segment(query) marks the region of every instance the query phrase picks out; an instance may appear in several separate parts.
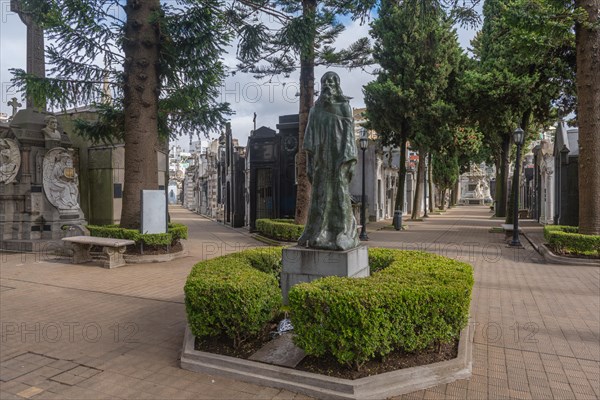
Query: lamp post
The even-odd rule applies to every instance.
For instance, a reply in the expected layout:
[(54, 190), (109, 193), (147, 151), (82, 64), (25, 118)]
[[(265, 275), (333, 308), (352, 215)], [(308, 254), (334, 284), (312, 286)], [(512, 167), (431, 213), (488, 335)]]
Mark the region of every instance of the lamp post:
[(517, 152), (515, 165), (513, 188), (513, 202), (514, 200), (513, 209), (513, 236), (512, 240), (510, 244), (511, 247), (522, 247), (519, 237), (519, 223), (518, 219), (519, 215), (519, 206), (518, 208), (519, 192), (518, 188), (520, 165), (521, 151), (521, 147), (523, 143), (524, 139), (524, 132), (519, 126), (513, 133), (513, 139), (517, 147)]
[(366, 230), (366, 202), (365, 187), (366, 163), (365, 152), (368, 146), (368, 140), (367, 133), (365, 129), (363, 129), (362, 134), (359, 140), (359, 144), (362, 151), (363, 156), (362, 169), (362, 186), (361, 209), (361, 231), (359, 237), (360, 241), (365, 241), (369, 240)]

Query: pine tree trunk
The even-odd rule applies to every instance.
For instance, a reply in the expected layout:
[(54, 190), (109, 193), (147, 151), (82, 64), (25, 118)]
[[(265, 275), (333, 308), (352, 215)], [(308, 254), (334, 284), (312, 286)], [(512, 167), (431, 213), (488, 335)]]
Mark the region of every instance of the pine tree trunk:
[(578, 176), (579, 182), (579, 233), (600, 235), (600, 71), (600, 10), (600, 0), (580, 0), (575, 3), (587, 12), (589, 25), (577, 24), (576, 29), (577, 79), (579, 146)]
[(459, 173), (459, 177), (456, 182), (452, 191), (451, 203), (450, 206), (456, 206), (458, 203), (459, 199), (458, 199), (460, 183), (460, 175)]
[(124, 68), (125, 160), (125, 174), (121, 220), (121, 227), (136, 229), (140, 228), (141, 189), (158, 189), (157, 145), (158, 141), (158, 99), (160, 84), (158, 71), (159, 65), (159, 26), (154, 20), (160, 9), (160, 2), (156, 0), (127, 0), (126, 7), (127, 18), (123, 48), (125, 57)]
[[(308, 116), (310, 109), (314, 103), (314, 60), (315, 56), (314, 52), (315, 30), (306, 33), (311, 36), (308, 41), (310, 44), (301, 49), (300, 90), (299, 119), (299, 140), (297, 157), (296, 161), (297, 177), (297, 190), (295, 219), (295, 223), (303, 225), (306, 223), (310, 204), (311, 190), (311, 185), (308, 179), (306, 171), (307, 165), (306, 153), (303, 149), (304, 135), (308, 120)], [(305, 18), (312, 18), (314, 22), (314, 15), (316, 8), (316, 0), (303, 0), (303, 14)]]
[(428, 174), (427, 180), (428, 182), (428, 186), (429, 208), (429, 212), (433, 212), (434, 210), (434, 200), (435, 202), (434, 186), (432, 176), (433, 176), (432, 169), (432, 157), (431, 154), (428, 160), (428, 170), (427, 168)]
[(405, 134), (402, 134), (401, 140), (400, 151), (400, 163), (398, 173), (398, 188), (396, 197), (395, 202), (395, 206), (394, 210), (399, 210), (404, 211), (405, 193), (406, 169), (406, 150), (407, 138)]
[(506, 217), (507, 213), (508, 196), (507, 192), (508, 172), (508, 168), (510, 164), (509, 155), (510, 155), (511, 135), (504, 135), (503, 138), (502, 145), (499, 157), (500, 157), (500, 164), (498, 169), (497, 167), (496, 178), (496, 192), (495, 196), (496, 204), (495, 217)]
[(445, 210), (445, 198), (447, 190), (445, 187), (444, 189), (442, 189), (441, 193), (440, 206), (440, 210)]
[(426, 153), (419, 152), (419, 160), (417, 170), (416, 185), (414, 197), (412, 210), (411, 219), (418, 219), (421, 215), (422, 206), (423, 198), (423, 192), (425, 173), (425, 163)]

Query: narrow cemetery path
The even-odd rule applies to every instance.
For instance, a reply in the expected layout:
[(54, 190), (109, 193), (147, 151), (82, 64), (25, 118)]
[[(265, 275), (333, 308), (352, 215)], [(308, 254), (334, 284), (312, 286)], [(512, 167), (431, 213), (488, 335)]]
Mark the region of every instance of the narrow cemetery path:
[(422, 222), (409, 222), (409, 230), (400, 232), (385, 230), (369, 232), (370, 246), (376, 246), (426, 250), (471, 263), (475, 270), (475, 281), (471, 309), (471, 323), (475, 330), (474, 339), (473, 376), (469, 381), (461, 381), (402, 396), (401, 399), (462, 398), (487, 399), (600, 399), (600, 267), (580, 267), (546, 264), (522, 236), (523, 250), (515, 250), (505, 246), (503, 233), (488, 233), (490, 228), (503, 222), (491, 218), (488, 207), (456, 207), (441, 215), (435, 215)]
[(186, 243), (190, 256), (167, 263), (130, 265), (110, 270), (91, 265), (75, 265), (49, 254), (35, 256), (30, 254), (0, 254), (0, 312), (1, 334), (0, 357), (0, 399), (44, 398), (65, 399), (259, 399), (294, 398), (293, 393), (180, 370), (178, 363), (186, 321), (183, 291), (185, 280), (192, 266), (200, 260), (262, 244), (249, 237), (178, 207), (172, 207), (171, 214), (173, 221), (186, 223), (189, 227), (190, 237)]
[(7, 281), (31, 283), (134, 297), (146, 298), (183, 303), (183, 284), (192, 266), (202, 259), (206, 259), (252, 247), (261, 246), (261, 243), (232, 229), (200, 216), (180, 207), (176, 206), (169, 210), (173, 222), (180, 222), (188, 225), (189, 237), (184, 244), (189, 256), (164, 263), (132, 264), (111, 270), (99, 268), (97, 264), (72, 265), (68, 258), (55, 256), (51, 250), (44, 254), (14, 254), (6, 253), (2, 255), (2, 265), (1, 278)]
[[(199, 260), (260, 245), (246, 234), (211, 221), (178, 207), (171, 207), (172, 220), (189, 225), (188, 257), (166, 263), (130, 265), (109, 271), (92, 265), (76, 265), (50, 255), (0, 254), (0, 398), (152, 399), (303, 399), (303, 395), (185, 371), (177, 367), (186, 322), (182, 288), (191, 266)], [(488, 233), (489, 228), (500, 223), (489, 218), (489, 209), (482, 207), (460, 207), (421, 222), (410, 223), (410, 230), (401, 232), (383, 230), (369, 232), (369, 246), (423, 249), (467, 261), (474, 265), (476, 279), (471, 310), (475, 345), (472, 378), (406, 395), (402, 399), (456, 398), (595, 399), (600, 397), (600, 268), (548, 265), (531, 248), (515, 251), (504, 247), (502, 233)]]

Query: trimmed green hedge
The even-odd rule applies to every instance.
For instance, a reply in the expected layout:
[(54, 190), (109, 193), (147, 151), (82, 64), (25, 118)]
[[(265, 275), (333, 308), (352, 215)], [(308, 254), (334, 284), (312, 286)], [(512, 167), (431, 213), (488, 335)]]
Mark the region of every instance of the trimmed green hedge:
[(282, 305), (282, 296), (277, 277), (281, 267), (281, 247), (271, 247), (248, 250), (200, 262), (195, 265), (188, 277), (184, 289), (188, 323), (193, 334), (198, 337), (225, 335), (232, 339), (236, 347), (245, 339), (259, 334), (268, 322), (272, 320)]
[(384, 249), (369, 249), (369, 260), (373, 274), (368, 278), (352, 278), (330, 277), (296, 285), (290, 290), (289, 301), (296, 337), (295, 342), (308, 354), (316, 356), (332, 355), (341, 363), (359, 368), (364, 362), (379, 356), (384, 356), (397, 348), (408, 352), (420, 350), (436, 344), (449, 342), (458, 337), (462, 328), (467, 325), (473, 280), (473, 271), (470, 265), (437, 255), (421, 252)]
[(579, 228), (575, 226), (546, 225), (544, 228), (544, 237), (551, 249), (556, 252), (566, 254), (594, 256), (600, 256), (600, 235), (587, 235), (579, 234)]
[(256, 228), (262, 235), (276, 240), (289, 241), (297, 241), (304, 229), (303, 225), (294, 224), (294, 220), (282, 219), (256, 219)]
[[(332, 355), (341, 363), (358, 367), (368, 360), (380, 356), (384, 356), (394, 350), (416, 351), (457, 338), (467, 323), (473, 282), (473, 271), (470, 265), (429, 253), (388, 249), (369, 249), (369, 261), (372, 275), (368, 278), (351, 278), (329, 277), (294, 286), (289, 295), (289, 304), (297, 344), (308, 354), (317, 356)], [(272, 247), (249, 250), (200, 262), (193, 267), (184, 288), (188, 324), (196, 337), (227, 335), (238, 345), (246, 338), (259, 334), (283, 305), (277, 277), (281, 269), (281, 247)]]
[(170, 223), (168, 225), (168, 232), (160, 234), (143, 234), (138, 231), (139, 230), (122, 228), (118, 225), (108, 225), (104, 226), (90, 225), (87, 226), (91, 236), (133, 240), (139, 245), (142, 243), (146, 246), (162, 246), (173, 245), (181, 239), (187, 239), (188, 233), (188, 227), (182, 224)]

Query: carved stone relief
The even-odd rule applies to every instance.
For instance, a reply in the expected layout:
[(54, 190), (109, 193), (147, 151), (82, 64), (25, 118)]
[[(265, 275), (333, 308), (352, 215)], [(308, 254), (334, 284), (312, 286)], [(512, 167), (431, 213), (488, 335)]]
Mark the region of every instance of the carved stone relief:
[(13, 182), (19, 170), (21, 163), (20, 151), (17, 142), (11, 139), (0, 139), (0, 183), (8, 184)]
[(78, 177), (73, 166), (73, 159), (70, 153), (64, 148), (57, 147), (47, 152), (43, 161), (43, 185), (44, 191), (50, 203), (56, 207), (62, 213), (74, 211), (79, 211), (80, 208), (78, 200), (79, 195), (78, 190)]

